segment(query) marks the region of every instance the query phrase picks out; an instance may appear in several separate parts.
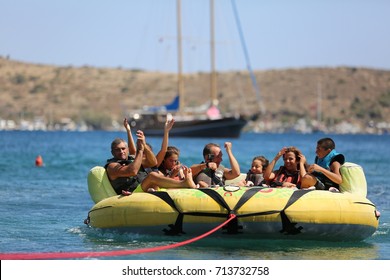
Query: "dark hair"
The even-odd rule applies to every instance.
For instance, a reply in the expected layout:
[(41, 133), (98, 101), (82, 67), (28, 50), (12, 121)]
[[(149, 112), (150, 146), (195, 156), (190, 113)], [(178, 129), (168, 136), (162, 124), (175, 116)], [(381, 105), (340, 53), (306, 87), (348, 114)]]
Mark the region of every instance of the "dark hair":
[(124, 139), (120, 138), (117, 138), (113, 140), (111, 144), (111, 150), (114, 150), (115, 147), (122, 143), (125, 143), (127, 147), (127, 143)]
[(283, 155), (283, 159), (284, 159), (286, 154), (290, 152), (294, 153), (296, 158), (296, 161), (299, 162), (300, 158), (299, 156), (301, 153), (299, 149), (293, 146), (289, 146), (291, 147), (287, 147), (286, 150), (285, 154)]
[(318, 145), (327, 150), (330, 149), (332, 150), (335, 149), (336, 146), (334, 141), (330, 138), (323, 138), (317, 141), (317, 145)]
[(165, 154), (164, 159), (166, 159), (170, 157), (174, 154), (178, 156), (180, 156), (180, 150), (177, 148), (173, 146), (169, 146), (168, 145), (167, 150)]
[(211, 148), (216, 147), (221, 147), (217, 144), (213, 143), (210, 143), (206, 145), (203, 150), (203, 156), (205, 156), (209, 154), (211, 154)]
[[(289, 147), (287, 147), (286, 150), (285, 154), (283, 155), (283, 159), (284, 159), (286, 154), (290, 152), (294, 153), (296, 158), (297, 166), (298, 171), (300, 168), (299, 161), (300, 163), (300, 155), (302, 154), (300, 150), (297, 148), (293, 146)], [(305, 170), (307, 170), (308, 166), (308, 165), (307, 161), (304, 165), (305, 166)]]
[(267, 167), (269, 164), (269, 160), (263, 156), (257, 156), (253, 158), (252, 161), (252, 162), (256, 160), (259, 160), (262, 164), (263, 169), (267, 168)]

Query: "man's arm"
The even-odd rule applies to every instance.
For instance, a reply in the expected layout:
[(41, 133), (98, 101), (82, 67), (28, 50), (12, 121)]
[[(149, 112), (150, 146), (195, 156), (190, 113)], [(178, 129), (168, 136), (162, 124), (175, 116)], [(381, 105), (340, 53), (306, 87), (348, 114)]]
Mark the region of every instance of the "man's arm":
[(341, 184), (342, 182), (342, 177), (340, 173), (340, 168), (341, 166), (339, 162), (335, 161), (330, 165), (330, 170), (328, 170), (317, 165), (319, 168), (319, 170), (315, 170), (320, 172), (323, 174), (329, 179), (335, 183), (337, 184)]
[(206, 168), (208, 168), (215, 171), (217, 168), (217, 164), (213, 162), (210, 162), (206, 163), (194, 164), (190, 167), (192, 172), (193, 177), (197, 176), (200, 172)]
[(144, 152), (145, 155), (145, 159), (143, 163), (143, 166), (147, 168), (148, 167), (153, 167), (157, 166), (157, 160), (153, 152), (148, 145), (147, 147), (146, 145)]
[(280, 158), (281, 157), (285, 154), (287, 148), (283, 147), (269, 164), (266, 169), (263, 173), (263, 176), (266, 181), (269, 181), (274, 179), (275, 178), (275, 174), (273, 171), (275, 167), (276, 163)]
[(131, 128), (129, 124), (127, 119), (125, 117), (123, 124), (126, 130), (127, 134), (128, 142), (129, 154), (131, 155), (135, 155), (136, 153), (136, 148), (131, 131)]
[(153, 152), (150, 148), (146, 143), (146, 139), (143, 132), (140, 130), (138, 130), (137, 133), (137, 146), (139, 140), (140, 144), (141, 142), (144, 149), (144, 153), (145, 157), (142, 162), (143, 167), (147, 168), (149, 167), (153, 167), (157, 166), (157, 160)]
[(114, 180), (120, 177), (131, 177), (137, 175), (138, 172), (141, 166), (143, 155), (143, 148), (139, 149), (138, 148), (135, 158), (134, 162), (131, 163), (127, 165), (122, 165), (118, 163), (110, 163), (107, 167), (107, 171), (108, 177), (112, 180)]
[(238, 162), (234, 156), (232, 150), (232, 143), (230, 142), (226, 142), (225, 144), (225, 148), (229, 158), (231, 169), (225, 169), (224, 173), (224, 177), (228, 180), (234, 179), (240, 175), (240, 167)]
[(163, 139), (160, 150), (157, 154), (156, 156), (157, 162), (156, 166), (160, 166), (164, 159), (168, 147), (169, 137), (169, 133), (172, 128), (174, 123), (174, 119), (170, 120), (168, 118), (166, 122), (165, 122)]

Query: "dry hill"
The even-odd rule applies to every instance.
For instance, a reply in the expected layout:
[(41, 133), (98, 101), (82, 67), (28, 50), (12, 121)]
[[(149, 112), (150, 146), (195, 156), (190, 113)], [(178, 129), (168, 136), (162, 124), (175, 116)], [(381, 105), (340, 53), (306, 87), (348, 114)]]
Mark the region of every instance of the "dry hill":
[[(42, 119), (49, 124), (60, 123), (62, 119), (69, 118), (76, 122), (83, 121), (95, 129), (110, 129), (112, 121), (121, 122), (124, 116), (147, 105), (156, 106), (168, 103), (175, 97), (177, 79), (175, 74), (167, 73), (155, 73), (136, 70), (83, 67), (77, 68), (71, 66), (61, 67), (24, 63), (0, 58), (0, 119), (19, 122), (21, 118), (27, 120)], [(317, 119), (319, 113), (324, 124), (329, 127), (344, 121), (366, 127), (367, 123), (372, 127), (380, 123), (390, 123), (390, 71), (370, 69), (342, 67), (344, 68), (313, 68), (260, 71), (254, 72), (260, 89), (261, 103), (266, 113), (261, 119), (273, 124), (285, 127), (292, 126), (299, 119), (309, 121)], [(259, 112), (259, 103), (248, 74), (244, 72), (218, 73), (218, 93), (220, 97), (220, 107), (222, 111), (236, 112), (251, 115)], [(189, 106), (198, 106), (208, 101), (209, 91), (209, 75), (205, 73), (185, 74), (184, 80), (186, 96), (185, 103)], [(321, 112), (316, 110), (320, 103)]]

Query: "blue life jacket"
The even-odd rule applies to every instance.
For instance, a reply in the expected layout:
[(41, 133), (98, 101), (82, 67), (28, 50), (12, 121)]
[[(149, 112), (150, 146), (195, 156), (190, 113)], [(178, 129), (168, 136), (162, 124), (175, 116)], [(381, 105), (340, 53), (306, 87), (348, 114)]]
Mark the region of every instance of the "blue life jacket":
[[(330, 170), (330, 165), (335, 161), (340, 163), (340, 165), (344, 165), (345, 159), (344, 155), (339, 153), (334, 149), (330, 152), (330, 153), (323, 158), (318, 158), (318, 156), (316, 156), (315, 161), (316, 164), (328, 170)], [(313, 173), (325, 186), (326, 189), (330, 189), (328, 188), (333, 187), (339, 188), (339, 185), (332, 181), (322, 173), (317, 171)]]

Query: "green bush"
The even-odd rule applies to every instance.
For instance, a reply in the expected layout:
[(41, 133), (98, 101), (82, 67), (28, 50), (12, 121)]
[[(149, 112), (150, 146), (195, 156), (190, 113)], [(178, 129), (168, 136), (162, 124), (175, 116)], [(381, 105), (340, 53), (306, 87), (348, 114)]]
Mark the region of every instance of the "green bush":
[(21, 74), (17, 74), (11, 78), (11, 82), (14, 84), (20, 85), (25, 83), (27, 80), (25, 76), (26, 75)]
[(386, 108), (390, 107), (390, 89), (387, 93), (383, 93), (379, 98), (378, 101), (381, 106)]
[(30, 91), (31, 94), (37, 94), (35, 93), (45, 92), (47, 89), (44, 85), (40, 84), (38, 84), (34, 86)]

